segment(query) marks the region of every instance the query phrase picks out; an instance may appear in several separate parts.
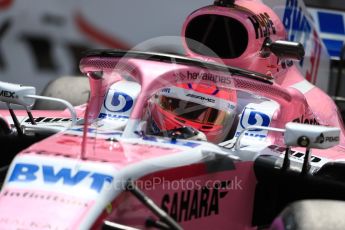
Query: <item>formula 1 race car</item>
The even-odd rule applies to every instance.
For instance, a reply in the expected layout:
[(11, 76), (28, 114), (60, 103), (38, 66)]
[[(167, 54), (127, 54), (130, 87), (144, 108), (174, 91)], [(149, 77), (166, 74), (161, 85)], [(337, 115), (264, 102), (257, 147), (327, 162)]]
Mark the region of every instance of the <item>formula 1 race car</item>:
[[(345, 158), (343, 124), (331, 99), (320, 90), (305, 81), (290, 60), (303, 58), (303, 48), (299, 43), (284, 41), (284, 29), (272, 11), (253, 1), (237, 1), (235, 6), (216, 1), (216, 6), (210, 6), (192, 13), (183, 29), (197, 43), (185, 40), (187, 55), (195, 58), (156, 53), (112, 50), (97, 50), (86, 53), (80, 64), (80, 71), (89, 78), (91, 91), (88, 104), (76, 107), (64, 100), (35, 95), (35, 87), (0, 82), (0, 100), (8, 104), (9, 110), (0, 112), (1, 140), (4, 151), (1, 171), (4, 183), (0, 195), (0, 226), (4, 229), (180, 229), (255, 229), (259, 228), (286, 229), (344, 228), (343, 217), (345, 194), (344, 162)], [(243, 29), (253, 33), (242, 33), (241, 38), (247, 45), (223, 53), (211, 44), (206, 44), (216, 51), (216, 55), (199, 44), (202, 40), (195, 31), (209, 19), (221, 30), (220, 25), (237, 25), (238, 33)], [(49, 100), (64, 104), (68, 108), (64, 111), (30, 111), (35, 100)], [(24, 110), (12, 110), (12, 104), (23, 106)], [(203, 34), (204, 42), (213, 40), (206, 37), (211, 34)], [(235, 61), (240, 68), (229, 66)], [(327, 213), (328, 210), (337, 210), (337, 213)], [(239, 58), (247, 61), (239, 65)], [(226, 65), (217, 62), (226, 60)], [(323, 199), (317, 201), (307, 199)]]
[[(156, 227), (162, 229), (188, 229), (193, 228), (240, 229), (258, 226), (269, 226), (282, 208), (292, 201), (308, 198), (344, 199), (344, 186), (341, 172), (344, 164), (336, 161), (343, 159), (343, 149), (339, 144), (340, 128), (292, 123), (298, 116), (310, 117), (311, 111), (303, 95), (294, 88), (286, 89), (273, 82), (271, 78), (262, 74), (218, 64), (183, 57), (153, 53), (113, 51), (90, 51), (81, 61), (80, 68), (89, 78), (91, 85), (90, 102), (84, 110), (85, 116), (71, 108), (72, 119), (65, 114), (61, 116), (47, 116), (47, 112), (34, 111), (37, 117), (1, 113), (3, 117), (12, 116), (17, 132), (17, 138), (41, 136), (47, 137), (24, 150), (15, 157), (9, 168), (0, 196), (0, 225), (5, 228), (54, 229), (94, 228), (125, 229)], [(32, 87), (1, 83), (1, 101), (29, 106), (35, 97)], [(197, 114), (201, 128), (195, 129), (190, 119), (193, 114)], [(163, 125), (172, 123), (171, 119), (176, 120), (181, 126)], [(206, 93), (205, 86), (213, 91), (210, 95)], [(14, 132), (3, 129), (8, 137)], [(234, 129), (221, 125), (232, 123)], [(205, 141), (210, 137), (212, 142)]]

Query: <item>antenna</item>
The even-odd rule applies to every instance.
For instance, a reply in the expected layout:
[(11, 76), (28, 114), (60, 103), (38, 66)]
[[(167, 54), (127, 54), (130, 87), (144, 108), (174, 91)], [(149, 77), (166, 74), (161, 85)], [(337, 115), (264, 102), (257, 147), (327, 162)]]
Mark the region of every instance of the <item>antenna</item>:
[(234, 7), (234, 4), (235, 0), (215, 0), (214, 3), (215, 6), (230, 7)]

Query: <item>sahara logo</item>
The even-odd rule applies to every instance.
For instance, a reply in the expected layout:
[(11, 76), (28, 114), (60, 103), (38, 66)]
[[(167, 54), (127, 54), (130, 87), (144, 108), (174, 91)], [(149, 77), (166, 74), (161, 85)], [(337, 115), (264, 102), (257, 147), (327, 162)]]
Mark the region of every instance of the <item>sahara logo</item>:
[(133, 100), (129, 95), (122, 92), (117, 92), (114, 90), (109, 90), (106, 97), (104, 104), (105, 107), (108, 111), (113, 112), (125, 112), (131, 109), (133, 105)]
[(228, 190), (227, 190), (233, 181), (221, 181), (213, 187), (205, 186), (200, 189), (188, 190), (172, 193), (174, 194), (165, 194), (162, 199), (161, 204), (162, 209), (178, 222), (184, 221), (188, 221), (201, 218), (219, 214), (219, 209), (220, 201), (228, 194)]
[[(268, 127), (270, 123), (270, 117), (262, 112), (256, 111), (252, 109), (245, 108), (244, 113), (243, 111), (243, 116), (241, 117), (240, 124), (243, 129), (245, 129), (250, 126), (259, 126)], [(261, 129), (256, 129), (254, 130), (249, 130), (252, 131), (261, 131)]]
[(72, 172), (71, 168), (62, 168), (59, 170), (54, 170), (53, 166), (46, 165), (42, 165), (23, 163), (17, 163), (14, 168), (9, 178), (9, 182), (20, 182), (29, 183), (36, 182), (41, 180), (44, 184), (58, 184), (61, 180), (63, 185), (73, 187), (81, 184), (81, 183), (85, 184), (85, 181), (88, 181), (89, 189), (93, 190), (99, 193), (102, 189), (105, 183), (112, 183), (113, 177), (109, 175), (93, 172), (83, 170), (79, 170), (76, 172)]

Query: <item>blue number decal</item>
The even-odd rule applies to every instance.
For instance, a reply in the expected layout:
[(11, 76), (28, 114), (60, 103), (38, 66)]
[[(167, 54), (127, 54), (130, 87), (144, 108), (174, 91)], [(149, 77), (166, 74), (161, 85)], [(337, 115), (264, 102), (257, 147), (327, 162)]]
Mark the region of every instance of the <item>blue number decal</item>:
[[(240, 124), (243, 129), (247, 128), (247, 127), (255, 125), (256, 126), (261, 126), (268, 127), (270, 123), (270, 117), (267, 115), (261, 112), (252, 110), (252, 111), (248, 112), (246, 108), (245, 110), (242, 117), (241, 116)], [(253, 131), (262, 131), (259, 129), (255, 129), (257, 130), (250, 130)]]
[(111, 90), (109, 90), (105, 100), (104, 105), (107, 110), (111, 112), (125, 112), (131, 109), (133, 105), (133, 99), (128, 95), (122, 92), (115, 92)]

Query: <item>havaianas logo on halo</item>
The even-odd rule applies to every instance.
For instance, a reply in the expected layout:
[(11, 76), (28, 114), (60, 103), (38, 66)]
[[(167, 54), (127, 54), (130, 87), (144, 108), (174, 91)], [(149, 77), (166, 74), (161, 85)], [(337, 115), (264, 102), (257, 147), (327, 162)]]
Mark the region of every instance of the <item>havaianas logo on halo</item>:
[(219, 83), (226, 84), (230, 85), (232, 82), (230, 77), (224, 75), (224, 76), (211, 73), (207, 72), (192, 72), (188, 71), (184, 73), (180, 72), (174, 74), (174, 78), (175, 77), (179, 78), (176, 80), (182, 80), (180, 81), (189, 80), (193, 81), (202, 80), (209, 81), (215, 83)]

